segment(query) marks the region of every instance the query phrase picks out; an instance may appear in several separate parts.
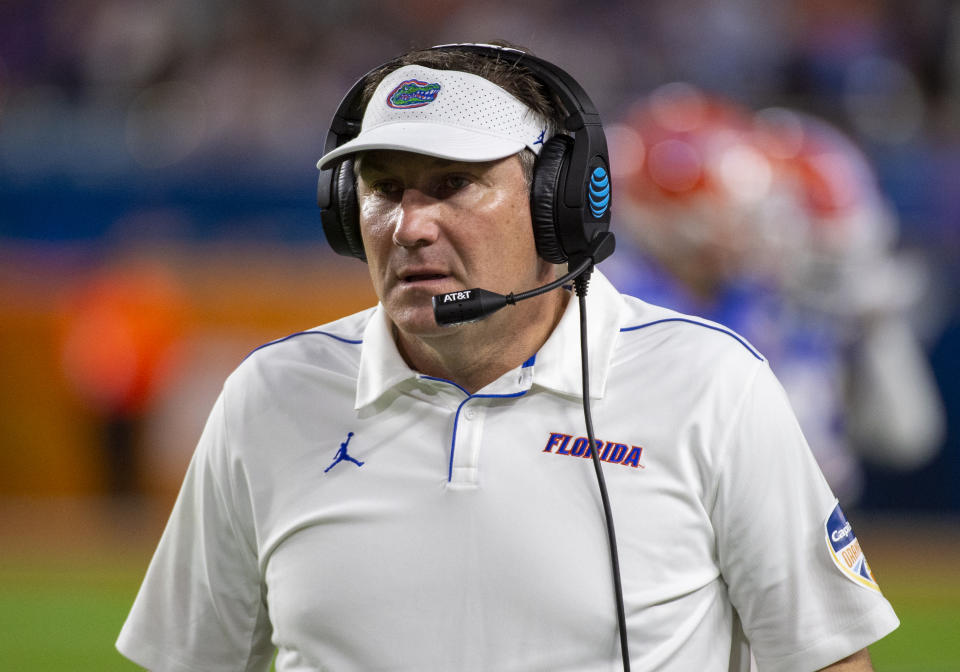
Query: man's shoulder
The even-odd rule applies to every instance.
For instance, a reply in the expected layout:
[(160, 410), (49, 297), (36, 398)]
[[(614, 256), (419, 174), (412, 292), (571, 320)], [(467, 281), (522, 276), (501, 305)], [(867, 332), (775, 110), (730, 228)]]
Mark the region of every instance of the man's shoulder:
[(630, 352), (655, 354), (661, 357), (675, 357), (690, 364), (721, 360), (740, 362), (765, 362), (765, 356), (743, 336), (727, 326), (696, 315), (682, 313), (666, 307), (648, 303), (632, 296), (622, 295), (624, 307), (620, 330), (620, 348)]
[(365, 329), (376, 309), (370, 308), (337, 320), (308, 329), (290, 334), (263, 344), (253, 349), (246, 357), (234, 373), (233, 378), (245, 378), (255, 371), (262, 375), (271, 370), (285, 370), (292, 366), (326, 370), (349, 374), (357, 370)]

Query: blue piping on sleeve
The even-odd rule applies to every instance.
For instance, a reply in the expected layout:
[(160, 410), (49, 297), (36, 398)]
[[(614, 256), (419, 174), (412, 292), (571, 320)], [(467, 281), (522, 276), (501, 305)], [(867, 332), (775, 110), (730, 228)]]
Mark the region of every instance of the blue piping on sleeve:
[(636, 326), (620, 328), (620, 332), (627, 332), (641, 329), (668, 322), (680, 322), (692, 324), (716, 331), (725, 334), (740, 343), (754, 357), (760, 361), (766, 360), (741, 337), (733, 331), (687, 318), (665, 318), (663, 319)]
[(244, 359), (245, 360), (260, 350), (292, 339), (298, 337), (306, 335), (322, 335), (349, 344), (358, 345), (362, 344), (362, 339), (350, 339), (333, 334), (328, 332), (316, 330), (309, 330), (291, 334), (289, 335), (261, 345), (255, 348), (248, 353)]

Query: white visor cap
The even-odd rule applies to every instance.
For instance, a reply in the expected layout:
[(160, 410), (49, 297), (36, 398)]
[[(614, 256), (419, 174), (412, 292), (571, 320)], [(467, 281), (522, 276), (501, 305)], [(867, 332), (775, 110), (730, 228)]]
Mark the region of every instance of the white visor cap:
[(434, 69), (422, 66), (412, 65), (402, 67), (387, 75), (377, 87), (365, 110), (359, 135), (323, 156), (317, 163), (318, 169), (325, 169), (346, 155), (369, 150), (400, 150), (456, 161), (478, 162), (502, 159), (528, 148), (538, 155), (545, 139), (546, 128), (542, 119), (518, 99), (483, 77), (459, 71)]

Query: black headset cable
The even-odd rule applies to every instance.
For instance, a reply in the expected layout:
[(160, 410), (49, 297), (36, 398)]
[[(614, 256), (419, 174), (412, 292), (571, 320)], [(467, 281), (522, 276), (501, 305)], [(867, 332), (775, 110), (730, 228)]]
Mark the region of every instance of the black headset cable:
[(630, 672), (630, 665), (625, 612), (618, 553), (612, 512), (599, 456), (598, 446), (595, 438), (590, 407), (588, 351), (586, 308), (586, 297), (591, 269), (587, 269), (575, 279), (574, 286), (579, 302), (582, 377), (582, 396), (588, 443), (595, 471), (603, 508), (609, 547), (621, 653), (624, 672)]

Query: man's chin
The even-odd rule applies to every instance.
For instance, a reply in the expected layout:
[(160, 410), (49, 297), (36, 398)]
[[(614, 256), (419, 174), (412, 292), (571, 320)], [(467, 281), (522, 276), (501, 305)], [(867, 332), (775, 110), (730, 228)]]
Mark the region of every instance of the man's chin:
[(456, 328), (437, 325), (432, 306), (426, 307), (420, 307), (395, 311), (388, 310), (388, 314), (395, 328), (403, 337), (412, 338), (426, 338), (450, 334)]

